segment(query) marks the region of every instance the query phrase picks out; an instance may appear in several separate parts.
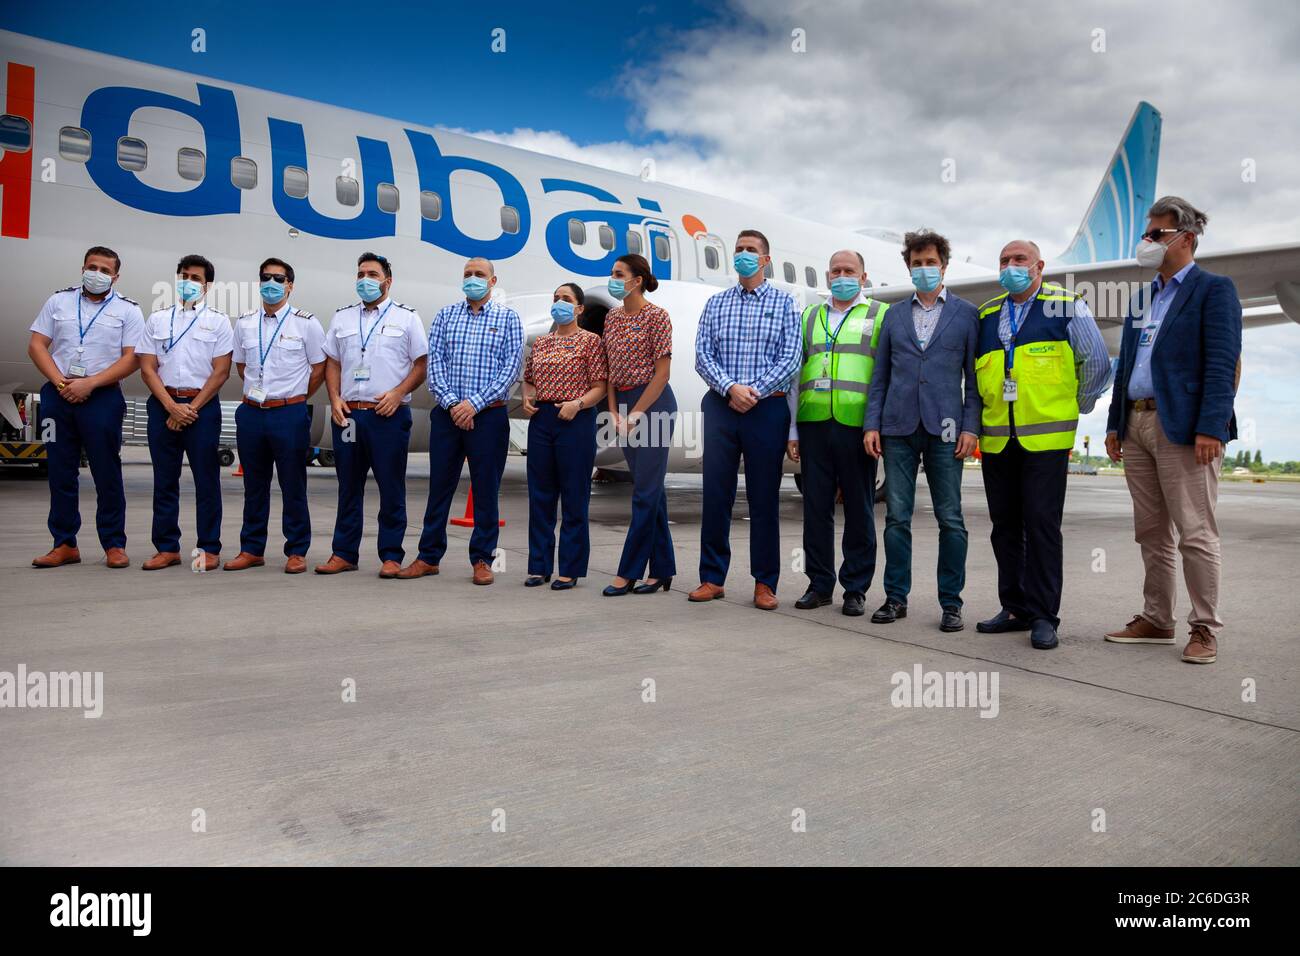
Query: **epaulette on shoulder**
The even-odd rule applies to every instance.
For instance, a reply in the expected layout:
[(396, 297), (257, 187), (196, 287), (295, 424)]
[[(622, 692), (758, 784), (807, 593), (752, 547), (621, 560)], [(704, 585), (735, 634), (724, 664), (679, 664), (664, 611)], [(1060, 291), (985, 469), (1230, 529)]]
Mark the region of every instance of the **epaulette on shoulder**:
[(340, 307), (335, 310), (335, 314), (357, 307), (362, 304), (358, 301)]
[(413, 314), (417, 311), (414, 308), (403, 303), (394, 301), (393, 304), (402, 309)]
[(312, 319), (316, 317), (313, 314), (297, 308), (296, 307), (291, 310), (297, 316), (307, 319)]
[(248, 318), (253, 318), (258, 314), (258, 310), (250, 310), (250, 311), (243, 313), (239, 315), (237, 320), (240, 320)]
[(124, 301), (139, 308), (139, 303), (135, 300), (128, 297), (119, 295), (118, 297)]
[(56, 290), (53, 294), (58, 294), (72, 292), (76, 292), (79, 288), (75, 286), (71, 286), (63, 289)]

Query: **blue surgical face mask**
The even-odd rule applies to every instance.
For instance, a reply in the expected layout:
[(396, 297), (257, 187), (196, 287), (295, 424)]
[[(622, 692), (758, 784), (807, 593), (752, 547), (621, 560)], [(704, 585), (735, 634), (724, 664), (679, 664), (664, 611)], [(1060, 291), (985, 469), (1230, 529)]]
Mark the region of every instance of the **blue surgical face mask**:
[(839, 276), (831, 281), (830, 287), (833, 298), (840, 301), (849, 301), (856, 297), (861, 290), (862, 286), (861, 280), (855, 277), (845, 276)]
[(1009, 293), (1018, 294), (1029, 288), (1032, 283), (1028, 267), (1019, 266), (1009, 266), (1002, 269), (999, 275), (999, 282)]
[(922, 292), (930, 292), (938, 288), (941, 280), (941, 273), (939, 267), (927, 266), (911, 268), (911, 279), (915, 288)]
[(609, 278), (607, 285), (608, 292), (611, 296), (621, 301), (625, 298), (627, 292), (624, 280), (616, 278)]
[(759, 271), (759, 255), (750, 251), (736, 252), (733, 259), (733, 264), (738, 274), (743, 277), (750, 277)]
[(372, 302), (380, 298), (382, 294), (382, 285), (380, 281), (372, 277), (361, 277), (356, 282), (356, 290), (361, 299), (365, 302)]
[(261, 283), (259, 287), (260, 294), (265, 303), (273, 305), (278, 303), (285, 297), (286, 291), (286, 285), (270, 280)]
[(552, 318), (557, 324), (566, 325), (574, 321), (575, 317), (575, 307), (574, 303), (561, 299), (553, 302), (550, 313)]
[(203, 289), (201, 284), (193, 280), (187, 279), (179, 279), (176, 286), (179, 299), (183, 302), (191, 302), (198, 299), (202, 293)]
[(488, 294), (490, 286), (487, 279), (476, 276), (472, 276), (464, 279), (462, 286), (463, 291), (470, 301), (478, 301), (484, 299)]
[(83, 288), (88, 292), (94, 295), (105, 293), (112, 285), (113, 277), (106, 273), (88, 269), (83, 272)]

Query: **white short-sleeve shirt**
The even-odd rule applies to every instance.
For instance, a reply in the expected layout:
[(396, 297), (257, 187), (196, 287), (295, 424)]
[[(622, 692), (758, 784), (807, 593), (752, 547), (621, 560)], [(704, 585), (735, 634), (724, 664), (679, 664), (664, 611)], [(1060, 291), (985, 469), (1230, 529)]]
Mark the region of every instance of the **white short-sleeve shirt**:
[(271, 316), (262, 309), (241, 315), (234, 325), (233, 362), (245, 365), (244, 392), (246, 396), (258, 385), (264, 388), (268, 399), (288, 398), (306, 394), (312, 366), (325, 360), (323, 349), (324, 331), (318, 320), (310, 313), (284, 304)]
[[(341, 396), (346, 401), (375, 401), (378, 395), (397, 387), (410, 372), (415, 362), (427, 355), (426, 333), (421, 319), (413, 308), (389, 299), (372, 308), (356, 303), (336, 311), (326, 334), (323, 349), (327, 356), (339, 362), (341, 369)], [(358, 379), (356, 369), (368, 369), (368, 378)], [(412, 395), (408, 392), (402, 401), (409, 402)]]
[(49, 349), (56, 366), (64, 376), (68, 376), (72, 365), (84, 365), (88, 376), (93, 376), (105, 370), (121, 358), (124, 348), (135, 348), (141, 336), (144, 324), (141, 310), (135, 301), (111, 292), (107, 298), (98, 302), (84, 298), (79, 287), (71, 287), (54, 293), (45, 303), (29, 330), (51, 338)]
[(136, 350), (138, 354), (157, 355), (159, 376), (165, 386), (180, 389), (202, 388), (210, 377), (215, 359), (232, 353), (233, 337), (230, 319), (223, 313), (200, 303), (197, 308), (185, 309), (179, 306), (153, 312), (148, 319)]

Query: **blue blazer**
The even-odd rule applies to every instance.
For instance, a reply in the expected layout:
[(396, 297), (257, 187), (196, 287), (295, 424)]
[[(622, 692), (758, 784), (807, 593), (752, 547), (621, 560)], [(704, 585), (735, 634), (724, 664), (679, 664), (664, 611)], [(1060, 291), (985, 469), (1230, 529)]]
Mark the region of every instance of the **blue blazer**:
[[(1151, 368), (1158, 418), (1169, 442), (1192, 446), (1198, 433), (1226, 442), (1238, 436), (1233, 406), (1242, 338), (1242, 310), (1235, 286), (1229, 277), (1212, 274), (1192, 265), (1162, 323), (1151, 354)], [(1134, 315), (1138, 297), (1134, 297), (1126, 317), (1106, 430), (1124, 438), (1130, 401), (1127, 396), (1140, 330)], [(1152, 289), (1149, 285), (1141, 294), (1150, 303)]]
[(877, 347), (864, 431), (877, 430), (883, 435), (902, 436), (914, 434), (922, 425), (931, 435), (940, 436), (952, 429), (944, 423), (957, 423), (959, 432), (980, 433), (981, 404), (974, 370), (978, 333), (978, 312), (973, 304), (949, 292), (927, 348), (922, 350), (914, 327), (911, 296), (891, 306), (886, 314)]

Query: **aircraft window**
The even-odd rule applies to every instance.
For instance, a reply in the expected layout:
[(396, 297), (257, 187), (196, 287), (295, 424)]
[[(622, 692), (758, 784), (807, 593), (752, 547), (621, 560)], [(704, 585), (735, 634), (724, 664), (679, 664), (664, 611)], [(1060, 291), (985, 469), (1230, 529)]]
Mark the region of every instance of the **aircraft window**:
[(79, 162), (86, 162), (91, 156), (91, 136), (86, 130), (76, 127), (63, 127), (59, 134), (59, 152), (62, 157), (69, 160)]
[(354, 177), (338, 176), (336, 180), (336, 198), (339, 204), (347, 206), (357, 206), (360, 198), (359, 191), (359, 182)]
[(653, 244), (655, 257), (662, 261), (668, 261), (670, 258), (670, 246), (667, 237), (661, 234), (654, 236)]
[(432, 191), (421, 191), (420, 196), (420, 213), (422, 218), (435, 221), (441, 218), (442, 210), (442, 204), (440, 195)]
[(710, 246), (706, 246), (704, 250), (704, 256), (706, 268), (710, 270), (717, 270), (719, 267), (719, 257), (716, 249)]
[(615, 238), (613, 230), (609, 225), (601, 224), (598, 230), (598, 239), (601, 248), (605, 250), (613, 250), (615, 246)]
[(775, 273), (773, 266), (770, 261), (764, 268), (764, 276), (769, 279), (773, 278)]
[(788, 261), (783, 264), (783, 273), (785, 281), (789, 283), (796, 283), (796, 270), (794, 265)]
[(809, 288), (817, 288), (817, 275), (815, 269), (809, 266), (805, 268), (805, 277), (806, 283)]
[(390, 183), (379, 183), (376, 189), (376, 198), (379, 209), (386, 213), (395, 213), (399, 210), (400, 199), (399, 192), (396, 186)]
[(147, 145), (143, 140), (131, 137), (123, 137), (118, 140), (117, 151), (117, 162), (122, 169), (130, 171), (141, 171), (145, 169), (147, 164)]
[(205, 174), (205, 154), (200, 150), (186, 147), (178, 150), (178, 172), (181, 178), (192, 181), (201, 181)]
[(25, 118), (9, 114), (0, 115), (0, 149), (19, 153), (26, 152), (31, 148), (32, 140), (32, 127), (30, 122)]
[(301, 167), (293, 166), (285, 166), (283, 173), (283, 188), (285, 193), (292, 198), (301, 199), (307, 196), (309, 183), (307, 170)]
[(513, 207), (507, 206), (502, 206), (500, 213), (500, 220), (503, 231), (508, 234), (518, 234), (520, 227), (520, 219), (518, 210)]
[(585, 245), (586, 241), (586, 229), (585, 222), (575, 218), (571, 218), (568, 223), (568, 231), (570, 244), (578, 246)]
[(257, 184), (258, 171), (255, 161), (244, 157), (236, 157), (231, 159), (231, 182), (238, 188), (246, 190), (255, 188)]
[(634, 230), (629, 229), (626, 236), (628, 252), (631, 254), (642, 254), (642, 242), (640, 234)]

